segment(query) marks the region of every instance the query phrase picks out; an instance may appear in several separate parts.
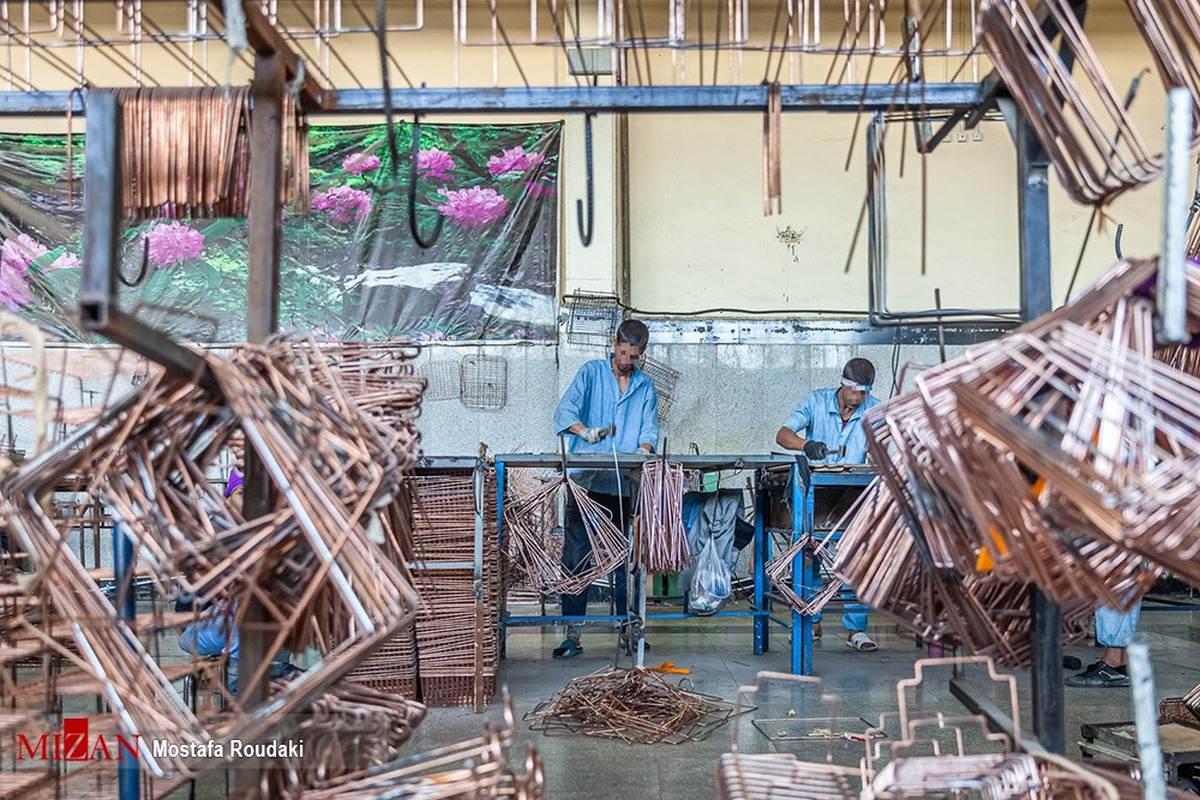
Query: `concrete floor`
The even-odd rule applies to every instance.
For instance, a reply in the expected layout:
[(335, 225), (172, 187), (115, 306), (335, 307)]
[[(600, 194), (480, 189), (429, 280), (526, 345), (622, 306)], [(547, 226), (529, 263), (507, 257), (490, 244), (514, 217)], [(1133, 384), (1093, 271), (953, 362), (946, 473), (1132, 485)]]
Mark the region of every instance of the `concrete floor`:
[[(815, 663), (822, 690), (838, 698), (821, 700), (812, 686), (768, 682), (754, 700), (756, 708), (737, 720), (738, 739), (743, 752), (794, 752), (806, 759), (856, 765), (863, 745), (841, 742), (835, 745), (782, 741), (780, 735), (830, 726), (829, 717), (860, 717), (874, 722), (882, 713), (897, 711), (897, 681), (913, 675), (913, 662), (923, 653), (880, 614), (871, 616), (871, 632), (882, 648), (870, 655), (850, 650), (837, 635), (839, 614), (827, 615), (826, 638), (816, 645)], [(715, 771), (719, 755), (730, 750), (735, 730), (734, 722), (717, 729), (708, 740), (678, 745), (636, 745), (588, 736), (548, 736), (532, 731), (522, 722), (513, 758), (522, 758), (527, 744), (535, 745), (544, 764), (547, 797), (553, 800), (591, 800), (613, 798), (705, 800), (716, 797)], [(669, 660), (691, 669), (696, 690), (733, 701), (739, 686), (753, 683), (759, 671), (788, 671), (785, 630), (772, 626), (777, 650), (759, 657), (752, 654), (752, 625), (746, 618), (670, 620), (650, 625), (647, 638), (653, 645), (647, 664)], [(550, 699), (572, 679), (613, 665), (616, 633), (596, 626), (584, 634), (584, 654), (571, 661), (554, 661), (549, 653), (562, 639), (558, 629), (512, 628), (500, 676), (513, 698), (518, 718)], [(1180, 697), (1200, 681), (1200, 613), (1177, 611), (1144, 611), (1141, 630), (1151, 645), (1158, 697)], [(1129, 689), (1066, 689), (1067, 755), (1077, 756), (1081, 723), (1129, 721), (1132, 717)], [(432, 709), (405, 749), (409, 755), (479, 736), (485, 722), (502, 723), (499, 697), (481, 716), (466, 709)], [(904, 696), (911, 707), (953, 716), (966, 713), (948, 691), (949, 668), (941, 668)], [(1022, 727), (1031, 731), (1029, 674), (1016, 670)], [(1004, 692), (987, 683), (983, 668), (967, 667), (965, 677), (1003, 706)], [(199, 798), (224, 798), (224, 779), (212, 774), (199, 783)], [(1084, 643), (1067, 648), (1086, 664), (1098, 657), (1099, 650)], [(970, 752), (989, 751), (980, 732), (966, 734)], [(885, 720), (890, 735), (896, 724), (894, 716)], [(952, 746), (946, 734), (938, 736), (945, 746)]]
[[(545, 736), (522, 727), (517, 752), (528, 742), (536, 746), (545, 765), (547, 796), (556, 800), (615, 798), (708, 800), (715, 797), (715, 768), (719, 754), (730, 751), (733, 724), (717, 730), (708, 741), (674, 745), (636, 745), (585, 736)], [(897, 681), (913, 675), (913, 663), (920, 654), (910, 636), (902, 635), (881, 615), (873, 615), (871, 632), (882, 648), (871, 654), (853, 652), (836, 636), (837, 614), (827, 616), (826, 638), (816, 646), (815, 663), (824, 691), (839, 695), (839, 702), (817, 702), (809, 691), (774, 683), (757, 700), (758, 709), (741, 718), (739, 738), (744, 752), (795, 751), (808, 758), (856, 759), (860, 750), (830, 752), (824, 743), (815, 751), (791, 748), (796, 742), (771, 741), (752, 721), (787, 719), (790, 710), (798, 717), (857, 716), (872, 720), (897, 708)], [(746, 619), (695, 619), (651, 624), (646, 638), (654, 645), (647, 664), (669, 660), (691, 668), (696, 690), (733, 701), (739, 686), (752, 683), (759, 671), (787, 671), (786, 632), (774, 639), (780, 650), (759, 657), (752, 654), (751, 625)], [(562, 638), (558, 631), (524, 628), (511, 630), (500, 680), (511, 692), (519, 717), (553, 696), (571, 679), (613, 664), (615, 633), (596, 628), (584, 635), (584, 654), (572, 661), (552, 661), (550, 651)], [(1180, 697), (1200, 681), (1200, 613), (1146, 611), (1141, 624), (1151, 648), (1159, 697)], [(1080, 723), (1132, 720), (1129, 689), (1066, 689), (1068, 755), (1077, 756)], [(425, 749), (478, 735), (485, 718), (500, 721), (498, 704), (481, 717), (462, 709), (432, 709), (410, 746)], [(963, 707), (947, 692), (948, 668), (907, 694), (910, 705), (961, 715)], [(1031, 730), (1028, 671), (1016, 671), (1024, 729)], [(1096, 659), (1099, 651), (1085, 644), (1067, 648), (1086, 664)], [(975, 685), (983, 685), (983, 669), (969, 666), (967, 676)], [(783, 727), (778, 721), (763, 728)]]

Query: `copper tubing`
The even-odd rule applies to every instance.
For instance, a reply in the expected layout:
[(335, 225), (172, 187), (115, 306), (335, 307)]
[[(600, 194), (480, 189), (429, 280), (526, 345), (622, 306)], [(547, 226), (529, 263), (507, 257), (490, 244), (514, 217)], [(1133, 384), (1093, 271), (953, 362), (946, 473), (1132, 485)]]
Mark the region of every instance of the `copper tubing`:
[[(178, 219), (190, 217), (244, 217), (249, 210), (249, 137), (251, 114), (248, 88), (217, 87), (152, 89), (139, 87), (116, 90), (123, 108), (123, 139), (124, 215), (130, 219)], [(284, 120), (281, 143), (284, 168), (281, 173), (284, 201), (307, 214), (309, 190), (307, 124), (293, 95), (284, 97)]]
[[(969, 350), (965, 357), (927, 371), (918, 378), (915, 389), (867, 413), (868, 444), (883, 483), (850, 516), (834, 564), (837, 574), (855, 587), (861, 599), (900, 619), (927, 639), (945, 639), (1015, 664), (1029, 658), (1027, 583), (1035, 583), (1064, 607), (1066, 620), (1076, 620), (1094, 606), (1129, 607), (1151, 586), (1157, 566), (1196, 581), (1194, 558), (1200, 551), (1200, 503), (1194, 481), (1200, 457), (1200, 415), (1195, 410), (1200, 381), (1152, 358), (1153, 262), (1118, 264), (1074, 304), (1029, 324), (1018, 333)], [(1192, 324), (1200, 323), (1200, 271), (1191, 267), (1188, 283)]]

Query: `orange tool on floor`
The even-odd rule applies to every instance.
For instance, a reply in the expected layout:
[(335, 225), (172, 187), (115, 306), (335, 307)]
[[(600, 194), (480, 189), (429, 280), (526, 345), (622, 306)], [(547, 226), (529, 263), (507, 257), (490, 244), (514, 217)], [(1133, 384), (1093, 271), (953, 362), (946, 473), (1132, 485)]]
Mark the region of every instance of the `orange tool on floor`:
[(690, 668), (682, 667), (677, 666), (674, 662), (666, 661), (656, 666), (648, 668), (651, 671), (669, 674), (675, 674), (688, 675), (692, 672)]

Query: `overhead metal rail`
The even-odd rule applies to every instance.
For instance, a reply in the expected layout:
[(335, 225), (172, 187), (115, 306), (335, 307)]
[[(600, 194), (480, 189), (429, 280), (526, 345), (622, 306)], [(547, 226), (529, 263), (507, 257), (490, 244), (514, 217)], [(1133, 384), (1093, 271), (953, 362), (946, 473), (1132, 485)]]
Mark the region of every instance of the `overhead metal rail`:
[[(591, 112), (678, 113), (762, 112), (767, 106), (767, 86), (758, 85), (738, 86), (672, 86), (500, 88), (442, 88), (392, 89), (392, 108), (398, 113), (445, 114)], [(976, 83), (924, 84), (798, 84), (781, 86), (782, 111), (862, 112), (867, 111), (956, 111), (973, 109), (984, 100), (984, 89)], [(86, 92), (39, 92), (0, 92), (0, 116), (50, 117), (86, 113)], [(382, 115), (385, 95), (381, 89), (347, 89), (339, 90), (318, 109), (311, 109), (309, 114)]]

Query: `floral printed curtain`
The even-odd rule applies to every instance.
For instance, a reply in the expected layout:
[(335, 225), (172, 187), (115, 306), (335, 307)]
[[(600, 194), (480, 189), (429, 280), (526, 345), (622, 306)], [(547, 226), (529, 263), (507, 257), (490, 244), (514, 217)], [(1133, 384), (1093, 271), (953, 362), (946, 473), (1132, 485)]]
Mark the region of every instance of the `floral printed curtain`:
[[(547, 339), (555, 335), (558, 213), (557, 182), (562, 123), (503, 126), (421, 124), (412, 197), (417, 233), (427, 245), (440, 224), (440, 234), (427, 250), (419, 246), (409, 224), (412, 124), (396, 125), (397, 161), (392, 165), (385, 126), (319, 127), (310, 130), (311, 213), (306, 217), (285, 209), (282, 236), (280, 324), (283, 328), (330, 338)], [(68, 338), (81, 338), (74, 321), (82, 252), (83, 141), (75, 137), (70, 172), (66, 136), (0, 134), (0, 305)], [(148, 220), (124, 229), (120, 304), (178, 340), (216, 343), (244, 340), (247, 245), (245, 219)]]

